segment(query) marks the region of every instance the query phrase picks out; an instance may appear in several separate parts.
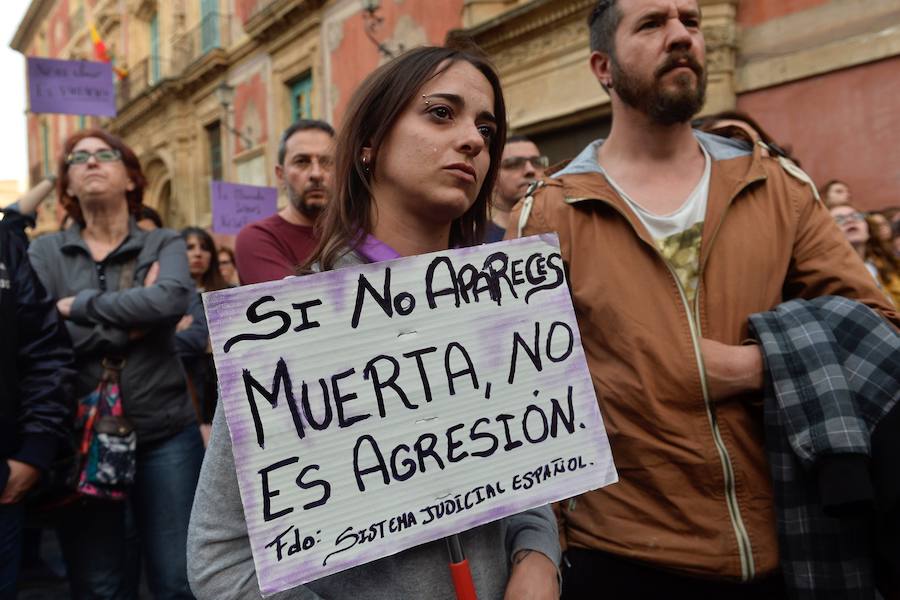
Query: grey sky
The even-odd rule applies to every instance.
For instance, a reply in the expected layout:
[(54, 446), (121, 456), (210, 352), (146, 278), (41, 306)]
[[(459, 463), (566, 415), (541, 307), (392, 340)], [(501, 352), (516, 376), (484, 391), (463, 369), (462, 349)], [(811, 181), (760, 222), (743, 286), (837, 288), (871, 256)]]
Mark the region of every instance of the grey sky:
[(4, 76), (4, 93), (0, 94), (0, 132), (4, 140), (0, 144), (0, 180), (17, 179), (25, 186), (27, 179), (27, 141), (25, 112), (25, 65), (23, 56), (8, 46), (31, 0), (3, 0), (2, 15), (0, 19), (0, 71)]

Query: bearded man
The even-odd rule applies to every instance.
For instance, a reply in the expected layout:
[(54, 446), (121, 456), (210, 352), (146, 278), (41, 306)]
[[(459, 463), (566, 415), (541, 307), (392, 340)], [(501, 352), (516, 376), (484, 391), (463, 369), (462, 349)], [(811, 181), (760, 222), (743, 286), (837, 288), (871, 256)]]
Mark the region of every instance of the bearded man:
[(288, 198), (288, 204), (276, 214), (245, 226), (237, 236), (235, 248), (237, 270), (242, 285), (276, 280), (295, 274), (296, 268), (304, 262), (316, 245), (314, 230), (315, 221), (329, 199), (332, 189), (334, 130), (328, 123), (317, 120), (299, 120), (286, 129), (280, 138), (275, 175)]
[(898, 323), (897, 316), (805, 182), (786, 173), (776, 160), (745, 144), (692, 130), (689, 119), (703, 107), (706, 82), (705, 48), (700, 9), (695, 0), (599, 0), (589, 17), (592, 73), (610, 96), (613, 118), (609, 139), (595, 141), (563, 169), (544, 179), (539, 189), (520, 203), (510, 219), (522, 235), (558, 231), (584, 348), (621, 481), (563, 502), (557, 507), (564, 547), (563, 598), (783, 598), (772, 487), (762, 427), (763, 361), (759, 347), (748, 343), (748, 315), (771, 310), (786, 299), (838, 295), (861, 301)]

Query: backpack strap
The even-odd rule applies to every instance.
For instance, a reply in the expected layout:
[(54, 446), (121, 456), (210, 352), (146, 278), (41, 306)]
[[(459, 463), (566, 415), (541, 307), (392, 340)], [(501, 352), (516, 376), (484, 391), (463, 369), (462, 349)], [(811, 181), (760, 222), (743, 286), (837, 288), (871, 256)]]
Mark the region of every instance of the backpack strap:
[(761, 140), (756, 143), (768, 151), (770, 156), (776, 160), (784, 171), (795, 179), (807, 184), (810, 188), (814, 197), (817, 201), (821, 201), (820, 195), (816, 186), (812, 178), (795, 163), (768, 145)]

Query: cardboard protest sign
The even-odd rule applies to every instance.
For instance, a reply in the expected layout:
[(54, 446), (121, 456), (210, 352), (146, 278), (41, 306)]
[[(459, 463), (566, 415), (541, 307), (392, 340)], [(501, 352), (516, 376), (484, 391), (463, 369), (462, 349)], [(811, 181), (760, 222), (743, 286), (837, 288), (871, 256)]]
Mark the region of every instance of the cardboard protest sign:
[(430, 541), (614, 482), (617, 477), (582, 348), (555, 233), (484, 246), (435, 253), (204, 294), (222, 401), (232, 438), (236, 469), (261, 593), (268, 595)]
[(212, 230), (217, 233), (226, 234), (236, 234), (246, 225), (274, 214), (277, 210), (277, 189), (273, 187), (264, 187), (240, 184), (228, 183), (220, 181), (211, 181), (212, 221)]
[(72, 61), (32, 57), (27, 57), (27, 63), (29, 98), (29, 110), (34, 113), (55, 113), (81, 115), (116, 116), (115, 96), (112, 67), (110, 63), (82, 61)]

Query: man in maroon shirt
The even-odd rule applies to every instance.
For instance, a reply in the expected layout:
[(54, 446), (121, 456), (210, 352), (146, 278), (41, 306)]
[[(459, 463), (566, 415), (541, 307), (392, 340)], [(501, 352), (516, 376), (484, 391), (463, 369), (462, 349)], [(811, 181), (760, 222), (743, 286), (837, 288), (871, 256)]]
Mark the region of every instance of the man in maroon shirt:
[(292, 274), (314, 249), (316, 242), (313, 231), (315, 220), (331, 196), (334, 130), (328, 123), (316, 120), (299, 120), (286, 129), (281, 138), (278, 151), (278, 163), (275, 167), (276, 178), (284, 187), (289, 200), (288, 205), (276, 214), (245, 226), (237, 236), (235, 247), (236, 261), (241, 284), (250, 284), (281, 279)]

